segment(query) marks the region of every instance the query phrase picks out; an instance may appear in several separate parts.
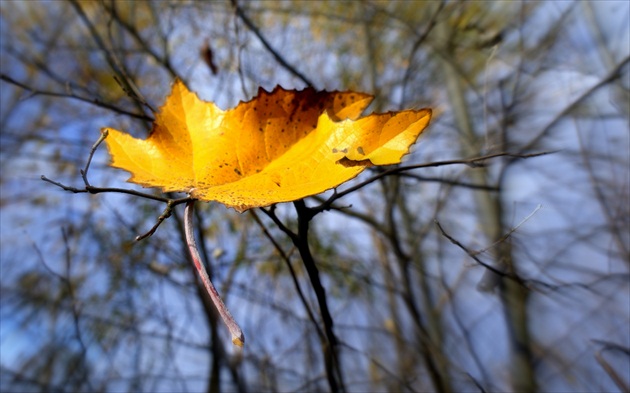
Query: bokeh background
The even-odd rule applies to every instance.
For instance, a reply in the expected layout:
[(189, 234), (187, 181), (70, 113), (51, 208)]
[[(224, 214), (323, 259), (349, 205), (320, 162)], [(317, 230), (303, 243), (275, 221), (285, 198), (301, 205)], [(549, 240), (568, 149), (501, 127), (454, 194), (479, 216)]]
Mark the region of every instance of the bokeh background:
[[(432, 107), (435, 118), (402, 166), (504, 153), (479, 165), (445, 165), (419, 169), (384, 178), (337, 201), (333, 210), (314, 217), (309, 242), (325, 289), (337, 339), (339, 391), (628, 391), (630, 387), (630, 31), (630, 7), (627, 1), (468, 2), (460, 1), (4, 1), (0, 2), (0, 159), (1, 171), (0, 390), (4, 392), (93, 391), (114, 392), (331, 391), (325, 364), (330, 353), (318, 333), (323, 325), (312, 284), (290, 239), (262, 211), (240, 214), (213, 203), (198, 206), (197, 232), (216, 285), (246, 334), (246, 347), (236, 351), (190, 266), (183, 238), (181, 205), (150, 238), (135, 243), (134, 238), (152, 228), (165, 205), (123, 194), (72, 194), (41, 180), (41, 175), (70, 186), (84, 187), (80, 173), (101, 127), (114, 127), (144, 138), (151, 130), (152, 108), (159, 108), (176, 78), (225, 109), (274, 87), (365, 91), (376, 97), (368, 112)], [(109, 167), (106, 149), (97, 149), (88, 178), (93, 185), (144, 190), (125, 182), (129, 174)], [(274, 211), (288, 228), (296, 228), (296, 212), (291, 204), (280, 204)], [(339, 190), (376, 175), (375, 168)], [(305, 200), (312, 207), (331, 193)]]

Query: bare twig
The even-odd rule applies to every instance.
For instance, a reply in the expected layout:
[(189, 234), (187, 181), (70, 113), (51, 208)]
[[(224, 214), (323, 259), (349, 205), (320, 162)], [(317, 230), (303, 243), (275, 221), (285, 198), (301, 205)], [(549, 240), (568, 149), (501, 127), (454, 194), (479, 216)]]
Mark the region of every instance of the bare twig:
[[(157, 62), (163, 65), (166, 70), (168, 71), (172, 78), (179, 78), (178, 74), (172, 66), (168, 53), (166, 53), (162, 56), (153, 49), (150, 45), (141, 35), (136, 26), (123, 19), (117, 10), (115, 2), (112, 2), (110, 7), (103, 1), (103, 6), (110, 15), (112, 19), (116, 21), (119, 25), (125, 29), (141, 47), (147, 53)], [(134, 95), (140, 92), (136, 89), (134, 89)], [(146, 103), (143, 98), (144, 103)]]
[(86, 14), (77, 0), (68, 0), (75, 10), (87, 28), (96, 44), (103, 53), (107, 62), (114, 72), (120, 77), (115, 80), (124, 84), (123, 88), (126, 93), (133, 92), (129, 95), (133, 98), (137, 98), (136, 103), (140, 106), (140, 110), (144, 107), (149, 108), (153, 112), (154, 112), (153, 108), (143, 99), (142, 95), (132, 79), (128, 74), (124, 66), (115, 55), (113, 50), (109, 48), (99, 34), (95, 26)]
[[(149, 231), (144, 234), (136, 236), (135, 241), (139, 241), (143, 240), (148, 237), (152, 236), (163, 221), (171, 216), (173, 208), (175, 205), (174, 200), (169, 200), (166, 207), (163, 212), (158, 218), (157, 222), (154, 225)], [(185, 198), (187, 203), (189, 198)], [(184, 202), (179, 202), (182, 203)]]
[(596, 343), (605, 346), (594, 355), (597, 361), (600, 365), (613, 381), (622, 392), (630, 392), (630, 386), (624, 382), (623, 377), (617, 373), (613, 367), (604, 358), (603, 353), (608, 350), (619, 351), (630, 357), (630, 350), (628, 347), (624, 347), (618, 344), (604, 341), (600, 340), (591, 340)]
[(439, 15), (447, 2), (443, 1), (440, 2), (423, 31), (419, 34), (417, 39), (415, 40), (407, 60), (408, 65), (405, 71), (401, 85), (402, 85), (402, 95), (401, 106), (405, 104), (407, 93), (407, 89), (410, 84), (411, 77), (416, 70), (412, 69), (413, 59), (423, 43), (424, 43), (435, 26)]
[(298, 232), (296, 237), (292, 238), (299, 252), (316, 296), (320, 310), (327, 341), (323, 348), (327, 376), (331, 391), (336, 392), (345, 390), (343, 382), (343, 375), (339, 358), (339, 342), (333, 330), (333, 320), (329, 309), (325, 290), (320, 279), (319, 272), (314, 259), (311, 253), (308, 238), (309, 223), (316, 213), (305, 205), (304, 200), (297, 200), (294, 204), (298, 217)]
[[(497, 240), (490, 245), (480, 250), (474, 251), (474, 254), (477, 255), (482, 254), (504, 241), (508, 238), (521, 226), (527, 221), (535, 215), (543, 206), (539, 204), (531, 213), (522, 220), (515, 226), (513, 227), (506, 233)], [(439, 227), (439, 222), (438, 225)]]
[(304, 82), (308, 86), (315, 86), (304, 74), (299, 71), (280, 55), (278, 51), (274, 49), (251, 19), (246, 15), (236, 0), (231, 0), (233, 6), (237, 15), (254, 34), (260, 40), (263, 45), (280, 65), (296, 77)]
[(436, 182), (459, 187), (467, 188), (475, 190), (480, 190), (494, 192), (499, 191), (498, 187), (480, 184), (476, 184), (460, 181), (454, 180), (438, 177), (432, 177), (424, 176), (408, 173), (403, 173), (400, 177), (407, 177), (415, 179), (424, 182)]
[[(415, 169), (453, 165), (466, 165), (473, 168), (484, 166), (487, 160), (499, 157), (511, 157), (515, 159), (525, 159), (555, 153), (555, 151), (547, 151), (538, 153), (522, 154), (506, 153), (508, 152), (490, 154), (478, 157), (474, 157), (469, 159), (461, 159), (438, 161), (421, 164), (395, 167), (385, 170), (362, 182), (340, 192), (336, 192), (327, 200), (319, 206), (312, 208), (314, 214), (331, 209), (332, 203), (341, 198), (380, 179), (391, 175), (408, 171)], [(485, 186), (476, 186), (480, 188)]]
[[(287, 265), (299, 297), (321, 340), (325, 337), (324, 333), (319, 325), (311, 308), (300, 286), (295, 270), (292, 265), (288, 255), (284, 251), (280, 245), (273, 237), (266, 228), (254, 210), (248, 210), (249, 214), (252, 216), (263, 232), (263, 233), (270, 241)], [(270, 213), (263, 209), (267, 214)]]
[(87, 178), (88, 171), (91, 164), (92, 159), (95, 152), (101, 143), (106, 139), (108, 135), (108, 129), (103, 129), (99, 138), (93, 145), (90, 151), (85, 167), (80, 172), (82, 176), (84, 182), (86, 186), (86, 188), (90, 186), (89, 182)]
[(158, 219), (155, 225), (145, 234), (139, 235), (135, 238), (136, 242), (142, 240), (150, 236), (154, 233), (164, 220), (171, 216), (172, 210), (175, 206), (194, 200), (190, 197), (186, 197), (174, 199), (158, 196), (129, 189), (102, 187), (95, 187), (90, 184), (87, 175), (94, 155), (96, 150), (100, 145), (108, 136), (107, 130), (103, 130), (100, 137), (93, 145), (90, 151), (86, 165), (80, 172), (85, 185), (84, 188), (79, 188), (65, 185), (59, 182), (54, 181), (41, 174), (41, 179), (65, 190), (74, 193), (87, 193), (94, 194), (111, 192), (127, 194), (136, 196), (165, 203), (168, 205)]
[(127, 194), (143, 198), (162, 202), (167, 204), (167, 206), (163, 212), (158, 218), (157, 222), (149, 231), (144, 234), (136, 236), (135, 240), (139, 241), (151, 236), (157, 229), (164, 220), (171, 216), (172, 210), (175, 206), (191, 201), (194, 198), (188, 197), (174, 199), (158, 196), (129, 189), (116, 188), (112, 187), (95, 187), (87, 184), (84, 189), (65, 185), (59, 182), (53, 181), (42, 174), (41, 180), (45, 181), (61, 188), (66, 191), (74, 193), (88, 193), (92, 194), (107, 193), (120, 193)]
[(330, 314), (326, 297), (326, 292), (322, 284), (319, 276), (319, 272), (309, 248), (308, 237), (309, 222), (316, 213), (313, 209), (307, 207), (302, 199), (294, 202), (295, 207), (298, 215), (298, 230), (296, 234), (282, 223), (275, 213), (275, 204), (269, 210), (261, 209), (292, 241), (298, 250), (301, 257), (317, 299), (320, 312), (324, 326), (324, 335), (321, 334), (321, 330), (318, 326), (317, 331), (320, 335), (320, 340), (324, 357), (327, 378), (331, 391), (335, 392), (345, 390), (343, 385), (342, 374), (339, 361), (338, 350), (339, 343), (333, 331), (333, 320)]
[(19, 87), (32, 93), (32, 96), (39, 95), (74, 99), (113, 111), (119, 114), (127, 115), (134, 118), (147, 121), (153, 121), (153, 118), (145, 114), (134, 113), (105, 102), (97, 98), (90, 98), (79, 96), (72, 92), (66, 93), (62, 93), (49, 91), (39, 90), (27, 85), (27, 84), (20, 82), (9, 76), (4, 73), (0, 74), (0, 79)]
[(508, 277), (508, 274), (484, 262), (478, 257), (478, 253), (470, 250), (460, 242), (448, 234), (441, 225), (438, 220), (434, 221), (440, 231), (442, 235), (448, 239), (452, 243), (464, 251), (474, 260), (480, 265), (500, 276), (504, 277)]
[(526, 145), (521, 148), (521, 152), (525, 152), (535, 147), (537, 143), (545, 137), (550, 131), (554, 127), (564, 119), (571, 112), (588, 98), (592, 96), (595, 92), (601, 88), (610, 85), (608, 84), (621, 76), (624, 68), (630, 63), (630, 56), (627, 56), (622, 60), (603, 78), (600, 81), (584, 92), (561, 111), (533, 138)]
[(87, 370), (82, 365), (86, 364), (87, 352), (87, 346), (84, 339), (81, 328), (81, 322), (82, 314), (81, 302), (77, 297), (75, 289), (76, 285), (71, 278), (72, 257), (66, 228), (62, 227), (61, 230), (65, 251), (64, 260), (65, 258), (65, 275), (58, 273), (49, 266), (46, 261), (42, 252), (35, 242), (33, 242), (33, 247), (42, 266), (54, 277), (60, 281), (65, 288), (71, 301), (69, 307), (71, 312), (75, 337), (79, 345), (80, 349), (81, 364), (76, 371), (80, 376), (81, 380), (89, 386), (93, 390), (92, 383), (88, 377)]
[[(45, 175), (41, 175), (41, 180), (48, 182), (61, 188), (66, 191), (74, 193), (86, 193), (95, 194), (111, 192), (127, 194), (161, 202), (168, 203), (171, 199), (146, 193), (143, 193), (135, 190), (110, 187), (97, 187), (89, 185), (83, 188), (79, 188), (65, 185), (59, 182), (49, 179)], [(187, 197), (176, 200), (180, 204), (188, 201), (191, 198)]]

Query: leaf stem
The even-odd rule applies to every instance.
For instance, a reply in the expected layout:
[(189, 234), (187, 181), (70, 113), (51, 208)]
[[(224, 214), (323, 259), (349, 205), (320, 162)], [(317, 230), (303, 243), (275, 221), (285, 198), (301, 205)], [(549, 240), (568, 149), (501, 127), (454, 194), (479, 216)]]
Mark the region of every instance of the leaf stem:
[(242, 347), (245, 341), (243, 333), (219, 295), (210, 278), (201, 259), (195, 239), (193, 228), (193, 213), (195, 200), (191, 200), (186, 203), (184, 220), (185, 234), (188, 248), (194, 265), (207, 291), (215, 306), (232, 336), (232, 340), (233, 344)]

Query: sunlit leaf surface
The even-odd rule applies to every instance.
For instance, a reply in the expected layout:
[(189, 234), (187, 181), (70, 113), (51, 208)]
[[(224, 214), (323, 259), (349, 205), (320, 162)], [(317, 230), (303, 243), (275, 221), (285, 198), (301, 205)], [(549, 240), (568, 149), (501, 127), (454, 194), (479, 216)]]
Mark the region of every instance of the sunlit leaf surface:
[(280, 202), (287, 202), (323, 192), (353, 178), (368, 166), (398, 163), (428, 124), (431, 116), (430, 109), (411, 110), (358, 117), (373, 99), (370, 95), (353, 92), (318, 92), (310, 88), (300, 91), (288, 91), (278, 87), (270, 93), (261, 89), (257, 97), (248, 102), (240, 103), (236, 108), (224, 111), (212, 103), (202, 101), (181, 82), (177, 81), (156, 118), (152, 134), (144, 141), (113, 129), (108, 129), (109, 135), (106, 141), (113, 160), (111, 165), (128, 171), (132, 174), (129, 181), (148, 187), (161, 187), (165, 192), (176, 191), (187, 192), (199, 200), (220, 202), (239, 211)]

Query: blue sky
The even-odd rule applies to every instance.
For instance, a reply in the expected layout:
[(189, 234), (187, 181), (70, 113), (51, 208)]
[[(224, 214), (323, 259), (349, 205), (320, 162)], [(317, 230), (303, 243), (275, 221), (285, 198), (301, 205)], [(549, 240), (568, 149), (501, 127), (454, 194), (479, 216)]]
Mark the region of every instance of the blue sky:
[[(605, 87), (578, 108), (585, 116), (559, 122), (545, 140), (545, 149), (559, 149), (557, 154), (520, 162), (509, 169), (503, 196), (511, 226), (520, 224), (512, 239), (528, 275), (568, 287), (559, 290), (535, 292), (531, 299), (536, 312), (531, 329), (542, 349), (562, 347), (568, 370), (556, 368), (563, 363), (543, 360), (538, 368), (548, 390), (585, 386), (615, 389), (608, 377), (594, 382), (585, 370), (602, 375), (592, 355), (595, 340), (608, 340), (630, 347), (626, 331), (630, 296), (627, 279), (614, 279), (613, 273), (627, 273), (628, 264), (613, 253), (615, 238), (601, 229), (607, 223), (580, 154), (582, 148), (605, 158), (593, 161), (595, 175), (617, 188), (622, 201), (628, 198), (630, 138), (628, 119), (608, 117), (620, 110), (615, 88)], [(68, 194), (39, 179), (41, 173), (66, 184), (81, 185), (78, 171), (101, 127), (110, 126), (140, 134), (145, 130), (127, 119), (86, 106), (76, 106), (78, 112), (68, 113), (36, 96), (20, 101), (2, 131), (2, 203), (0, 234), (2, 286), (9, 289), (24, 269), (43, 269), (37, 248), (54, 271), (63, 272), (65, 251), (61, 228), (69, 228), (91, 211), (94, 231), (117, 231), (114, 235), (131, 239), (138, 234), (116, 220), (133, 226), (135, 218), (158, 217), (163, 207), (156, 203), (151, 212), (130, 210), (127, 196)], [(483, 270), (456, 247), (441, 249), (435, 240), (428, 266), (429, 272), (471, 290), (455, 292), (453, 304), (445, 301), (445, 319), (455, 325), (455, 314), (470, 328), (449, 337), (448, 347), (462, 356), (459, 365), (478, 379), (485, 378), (468, 351), (462, 349), (468, 332), (474, 348), (498, 389), (508, 386), (503, 363), (507, 358), (506, 333), (498, 297), (473, 290)], [(265, 261), (255, 260), (250, 270), (237, 269), (228, 302), (236, 319), (243, 324), (251, 346), (247, 349), (289, 370), (304, 362), (306, 345), (300, 336), (306, 317), (290, 280), (274, 280), (254, 270)], [(601, 80), (610, 68), (587, 23), (587, 4), (577, 4), (576, 23), (565, 23), (566, 38), (550, 57), (547, 71), (532, 76), (522, 71), (529, 94), (528, 110), (510, 131), (515, 141), (528, 141), (573, 100)], [(138, 325), (146, 332), (172, 333), (204, 346), (208, 339), (199, 305), (184, 287), (191, 282), (187, 270), (172, 274), (172, 282), (143, 274), (138, 286), (151, 289), (132, 305), (148, 320)], [(171, 43), (177, 67), (201, 97), (227, 108), (252, 97), (242, 91), (235, 64), (220, 78), (208, 78), (208, 71), (197, 56), (204, 39), (193, 24), (176, 23)], [(381, 348), (384, 360), (391, 356), (382, 342), (368, 340), (360, 333), (373, 328), (386, 314), (385, 292), (377, 290), (371, 304), (330, 296), (332, 312), (344, 341), (366, 353), (345, 350), (348, 366), (366, 371), (371, 348)], [(193, 392), (204, 387), (207, 356), (207, 349), (181, 345), (170, 353), (165, 340), (158, 337), (134, 347), (145, 369), (194, 375), (185, 384)], [(368, 227), (332, 211), (318, 217), (315, 226), (347, 240), (347, 257), (362, 260), (366, 271), (375, 282), (383, 282)], [(440, 89), (433, 86), (437, 117), (407, 162), (458, 158), (451, 106)], [(485, 241), (473, 211), (471, 192), (463, 191), (437, 218), (453, 236), (477, 250), (489, 249), (480, 255), (489, 261), (494, 250)], [(627, 2), (590, 2), (608, 43), (613, 64), (630, 54), (629, 8)], [(279, 35), (286, 30), (279, 26), (266, 31), (273, 45), (289, 52), (289, 57), (329, 89), (346, 88), (335, 76), (336, 69), (348, 65), (342, 56), (320, 64), (302, 57), (326, 52), (302, 53), (298, 35)], [(23, 328), (4, 307), (0, 329), (1, 365), (14, 365), (24, 353), (36, 349), (37, 336), (60, 328), (31, 324)], [(247, 80), (246, 93), (256, 91), (255, 82), (270, 90), (277, 83), (289, 88), (302, 86), (276, 65), (256, 39), (241, 32), (244, 71), (264, 70), (256, 81)], [(228, 228), (233, 222), (214, 222), (235, 213), (216, 206), (203, 214), (208, 223), (216, 226), (206, 245), (227, 250), (217, 275), (219, 286), (226, 280), (243, 232)], [(111, 262), (100, 259), (98, 246), (90, 242), (90, 230), (84, 230), (70, 241), (78, 261), (89, 261), (73, 267), (80, 272), (96, 272), (84, 294), (99, 290), (107, 273), (98, 267)], [(132, 253), (143, 247), (154, 260), (135, 261), (140, 265), (155, 262), (170, 266), (183, 260), (177, 240), (167, 236), (174, 223), (171, 218), (154, 237), (134, 246)], [(108, 155), (100, 148), (89, 176), (93, 184), (126, 187), (127, 173), (107, 167)], [(526, 44), (536, 42), (546, 25), (556, 22), (569, 2), (547, 2), (523, 35)], [(490, 85), (520, 66), (513, 53), (499, 47), (488, 58), (484, 75)], [(50, 114), (37, 131), (43, 139), (6, 150), (11, 134), (18, 135), (46, 105), (51, 105)], [(411, 207), (426, 219), (434, 212), (426, 208), (445, 188), (435, 183), (420, 183)], [(360, 211), (379, 214), (378, 184), (372, 184), (362, 193), (340, 201)], [(171, 81), (160, 73), (159, 83), (144, 89), (153, 104), (161, 104)], [(469, 168), (457, 166), (419, 171), (423, 176), (463, 176)], [(2, 72), (22, 81), (27, 71), (10, 58), (3, 61)], [(128, 353), (114, 353), (101, 367), (121, 361), (119, 369), (132, 374), (137, 370), (125, 369)], [(498, 120), (489, 109), (477, 128), (489, 133)], [(495, 91), (487, 91), (477, 106), (491, 108), (501, 99)], [(14, 94), (26, 95), (5, 82), (0, 82), (2, 101)], [(53, 156), (77, 158), (76, 166), (51, 165)], [(182, 387), (155, 376), (156, 391)], [(298, 389), (304, 381), (286, 376), (282, 382), (287, 389)], [(390, 67), (383, 75), (384, 80), (396, 80), (402, 68)], [(208, 35), (217, 35), (227, 27), (214, 22), (208, 29)], [(218, 59), (228, 58), (230, 48), (217, 46)], [(628, 369), (626, 359), (613, 358), (618, 370)], [(278, 207), (284, 218), (292, 216), (290, 204)], [(183, 10), (171, 20), (191, 18), (191, 10)], [(165, 331), (156, 314), (175, 324)], [(92, 345), (89, 356), (103, 356), (104, 352)], [(2, 24), (3, 52), (6, 48), (7, 24)], [(577, 282), (592, 285), (590, 290), (568, 285)], [(332, 289), (336, 282), (325, 276), (325, 286)], [(630, 85), (627, 64), (622, 83)], [(306, 34), (308, 26), (293, 26), (301, 34)], [(566, 242), (571, 236), (584, 239), (574, 244)], [(69, 71), (59, 59), (59, 72)], [(246, 368), (248, 375), (256, 376), (254, 368)], [(561, 377), (568, 373), (576, 385)], [(591, 282), (609, 275), (609, 281)], [(38, 196), (49, 199), (37, 205)]]

